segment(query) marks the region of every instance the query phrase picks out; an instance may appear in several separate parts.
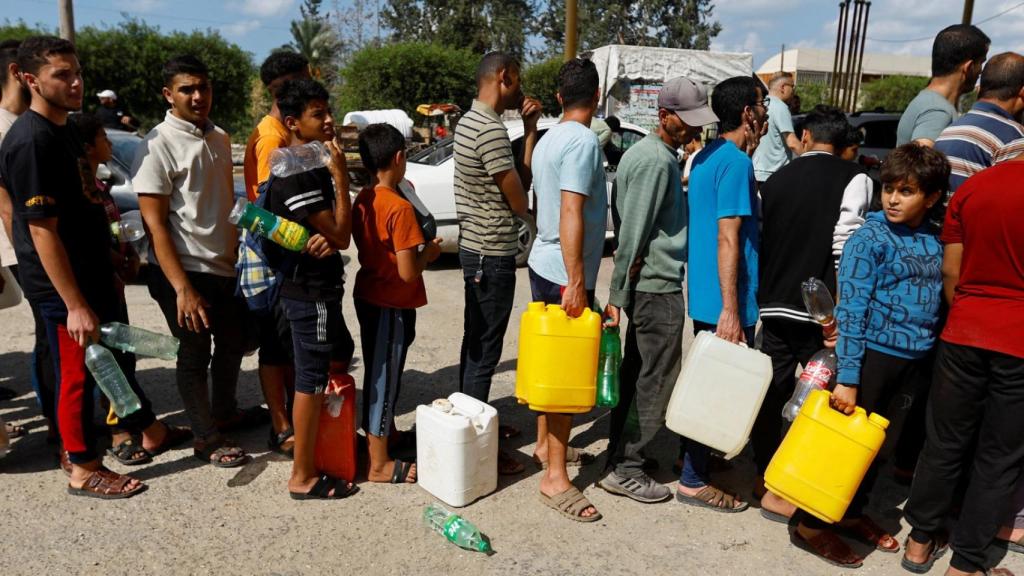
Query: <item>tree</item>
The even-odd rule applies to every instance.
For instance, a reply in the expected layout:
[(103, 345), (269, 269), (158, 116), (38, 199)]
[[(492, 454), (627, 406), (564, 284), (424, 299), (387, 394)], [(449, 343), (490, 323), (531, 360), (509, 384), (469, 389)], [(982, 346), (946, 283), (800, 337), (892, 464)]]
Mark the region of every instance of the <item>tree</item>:
[(861, 109), (866, 110), (882, 109), (888, 111), (903, 111), (909, 103), (928, 83), (928, 78), (895, 75), (886, 77), (870, 82), (865, 83), (860, 87), (861, 97)]
[(800, 97), (800, 113), (807, 113), (819, 104), (829, 104), (830, 88), (829, 84), (819, 83), (808, 83), (797, 85), (796, 92)]
[(337, 38), (344, 38), (337, 53), (337, 63), (342, 67), (346, 64), (351, 55), (365, 47), (379, 44), (380, 22), (380, 14), (369, 4), (369, 0), (350, 0), (347, 8), (342, 9), (340, 0), (334, 0), (333, 17)]
[(361, 110), (399, 108), (412, 115), (417, 105), (424, 103), (454, 103), (467, 110), (475, 94), (474, 74), (480, 56), (467, 49), (460, 49), (425, 43), (400, 43), (376, 47), (367, 47), (354, 54), (341, 73), (342, 83), (337, 99), (339, 112)]
[(544, 114), (555, 116), (561, 114), (561, 107), (556, 96), (558, 89), (558, 77), (563, 61), (561, 57), (554, 57), (542, 62), (533, 64), (524, 70), (522, 80), (524, 93), (541, 100)]
[(293, 41), (285, 47), (302, 55), (310, 62), (310, 66), (314, 76), (318, 78), (332, 77), (334, 72), (333, 61), (340, 44), (333, 32), (326, 23), (321, 20), (306, 18), (299, 20), (292, 20), (290, 27)]
[(524, 56), (528, 24), (535, 14), (531, 0), (389, 0), (380, 15), (382, 21), (391, 32), (390, 37), (395, 42), (415, 41), (467, 48), (479, 54), (494, 50), (506, 51), (520, 58)]

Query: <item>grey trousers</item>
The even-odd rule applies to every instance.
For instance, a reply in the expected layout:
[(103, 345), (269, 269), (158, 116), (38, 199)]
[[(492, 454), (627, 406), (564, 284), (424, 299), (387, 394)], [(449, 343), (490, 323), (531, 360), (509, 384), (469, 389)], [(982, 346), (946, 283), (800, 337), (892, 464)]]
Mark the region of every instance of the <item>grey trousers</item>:
[[(684, 295), (680, 292), (665, 294), (636, 292), (632, 294), (632, 304), (625, 309), (630, 322), (626, 332), (624, 356), (620, 371), (620, 403), (611, 411), (607, 466), (623, 477), (641, 476), (643, 460), (642, 451), (663, 425), (668, 398), (681, 369), (683, 335), (685, 319)], [(637, 415), (633, 418), (628, 417), (634, 402)]]

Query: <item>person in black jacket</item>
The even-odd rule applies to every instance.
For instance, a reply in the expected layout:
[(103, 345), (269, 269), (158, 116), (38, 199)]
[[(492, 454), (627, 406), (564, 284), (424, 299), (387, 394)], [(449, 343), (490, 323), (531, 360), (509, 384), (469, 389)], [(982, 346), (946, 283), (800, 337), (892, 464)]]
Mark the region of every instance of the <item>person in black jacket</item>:
[(838, 156), (847, 143), (850, 126), (843, 113), (835, 107), (818, 106), (805, 117), (802, 144), (805, 153), (772, 175), (761, 188), (763, 221), (758, 301), (763, 329), (762, 351), (773, 359), (773, 379), (754, 427), (752, 439), (759, 478), (754, 492), (761, 497), (762, 514), (771, 519), (788, 521), (796, 508), (763, 488), (763, 474), (782, 437), (782, 407), (794, 391), (796, 365), (805, 365), (813, 354), (825, 346), (834, 346), (834, 340), (826, 343), (821, 326), (808, 315), (801, 298), (801, 283), (811, 277), (820, 278), (835, 294), (838, 260), (846, 241), (864, 221), (871, 200), (873, 183), (861, 167)]

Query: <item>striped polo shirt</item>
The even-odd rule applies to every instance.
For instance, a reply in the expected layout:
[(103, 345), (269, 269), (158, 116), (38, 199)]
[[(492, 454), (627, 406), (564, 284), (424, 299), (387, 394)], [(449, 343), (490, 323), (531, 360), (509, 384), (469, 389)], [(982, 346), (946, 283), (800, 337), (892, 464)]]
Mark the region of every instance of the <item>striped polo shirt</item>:
[(460, 248), (479, 254), (491, 256), (515, 255), (517, 250), (518, 224), (493, 176), (515, 168), (514, 156), (507, 131), (499, 116), (492, 108), (475, 99), (471, 108), (460, 120), (455, 130), (454, 163), (454, 192), (460, 230)]
[(994, 153), (1011, 141), (1024, 137), (1024, 126), (1015, 121), (1012, 116), (996, 104), (980, 100), (968, 112), (945, 129), (935, 143), (935, 148), (946, 155), (951, 165), (950, 186), (946, 202), (964, 181), (993, 164), (992, 158)]

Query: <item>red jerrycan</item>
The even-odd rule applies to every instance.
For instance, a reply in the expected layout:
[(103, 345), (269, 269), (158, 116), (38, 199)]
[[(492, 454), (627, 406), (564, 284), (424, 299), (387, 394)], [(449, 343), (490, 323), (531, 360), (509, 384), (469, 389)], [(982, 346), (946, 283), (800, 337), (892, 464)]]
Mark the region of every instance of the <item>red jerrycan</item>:
[(315, 455), (315, 465), (317, 470), (333, 477), (351, 481), (355, 480), (357, 459), (356, 448), (355, 403), (356, 399), (354, 379), (347, 373), (331, 374), (325, 395), (318, 426)]

